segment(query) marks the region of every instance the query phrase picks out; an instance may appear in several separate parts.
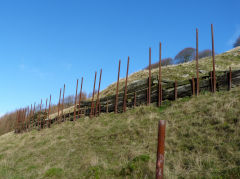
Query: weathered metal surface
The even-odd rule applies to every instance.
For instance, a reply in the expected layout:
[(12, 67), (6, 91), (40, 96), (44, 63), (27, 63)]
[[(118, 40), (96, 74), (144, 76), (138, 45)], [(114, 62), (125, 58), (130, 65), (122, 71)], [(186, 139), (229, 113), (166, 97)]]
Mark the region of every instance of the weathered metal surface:
[[(99, 82), (98, 91), (96, 105), (96, 110), (95, 114), (98, 114), (98, 107), (100, 106), (99, 97), (100, 90), (101, 82), (102, 70), (101, 68), (100, 73)], [(100, 109), (99, 112), (100, 114)]]
[(61, 100), (61, 90), (63, 89), (60, 88), (59, 102), (58, 105), (58, 123), (60, 123), (60, 114)]
[(120, 72), (121, 60), (119, 60), (118, 73), (117, 84), (116, 91), (115, 104), (115, 113), (119, 112), (118, 111), (118, 97), (119, 83)]
[(65, 87), (66, 87), (64, 83), (63, 94), (62, 107), (62, 115), (64, 122), (65, 120), (65, 114), (63, 113), (64, 107), (64, 99), (65, 91)]
[(48, 115), (47, 126), (50, 127), (51, 126), (51, 122), (49, 116), (50, 116), (51, 108), (51, 95), (50, 93), (49, 106)]
[(214, 37), (213, 24), (211, 24), (211, 28), (212, 42), (212, 56), (213, 70), (213, 75), (212, 73), (213, 77), (213, 92), (216, 92), (216, 81), (215, 66), (215, 56), (214, 41)]
[(157, 152), (156, 169), (156, 179), (163, 179), (164, 177), (164, 157), (165, 141), (165, 137), (166, 121), (164, 120), (160, 120), (158, 126), (158, 137)]
[(160, 107), (162, 103), (162, 94), (161, 79), (161, 56), (162, 56), (161, 52), (162, 54), (161, 49), (162, 45), (160, 42), (159, 49), (159, 73), (158, 77), (159, 75), (158, 84), (158, 107)]
[(79, 99), (79, 103), (78, 116), (80, 119), (80, 114), (81, 112), (80, 108), (82, 97), (82, 92), (83, 80), (83, 76), (81, 80), (81, 85)]
[(91, 118), (94, 114), (94, 98), (95, 88), (96, 80), (97, 72), (95, 72), (95, 76), (93, 89), (92, 98), (91, 109), (90, 116)]
[(77, 81), (76, 90), (75, 99), (74, 112), (74, 121), (76, 121), (76, 112), (77, 102), (77, 98), (78, 84), (78, 78)]
[(127, 111), (126, 110), (126, 106), (127, 94), (127, 88), (128, 76), (129, 66), (129, 62), (130, 58), (128, 56), (127, 69), (125, 83), (124, 99), (123, 106), (123, 112)]
[[(196, 29), (196, 74), (197, 78), (196, 85), (197, 90), (196, 94), (198, 97), (199, 93), (199, 67), (198, 62), (199, 58), (198, 47), (198, 29)], [(195, 94), (195, 91), (194, 92)]]
[(148, 106), (151, 102), (151, 48), (149, 48), (149, 76), (148, 80), (149, 78), (148, 85)]

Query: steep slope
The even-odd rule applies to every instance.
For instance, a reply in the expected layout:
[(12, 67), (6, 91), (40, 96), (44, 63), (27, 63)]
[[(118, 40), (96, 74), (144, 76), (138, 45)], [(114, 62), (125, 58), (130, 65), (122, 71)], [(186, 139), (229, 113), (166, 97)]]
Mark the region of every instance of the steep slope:
[[(162, 78), (165, 80), (186, 80), (196, 76), (196, 64), (195, 59), (194, 61), (180, 64), (178, 65), (173, 65), (162, 67)], [(216, 71), (224, 71), (229, 69), (231, 66), (233, 70), (238, 69), (240, 69), (240, 47), (238, 47), (231, 50), (221, 54), (215, 56), (216, 64)], [(209, 73), (212, 69), (212, 59), (211, 57), (207, 57), (199, 60), (199, 66), (200, 74), (199, 72), (200, 77), (205, 75)], [(148, 70), (141, 70), (130, 75), (128, 80), (129, 82), (130, 83), (136, 80), (138, 80), (144, 78), (148, 78), (149, 72), (148, 74)], [(102, 97), (115, 94), (116, 88), (116, 83), (114, 83), (110, 85), (100, 93), (101, 98)], [(123, 90), (125, 79), (121, 79), (119, 85), (121, 90), (124, 91)], [(156, 75), (157, 76), (159, 71), (158, 68), (152, 70), (152, 75)], [(117, 71), (116, 73), (116, 79), (117, 77)]]
[(34, 130), (27, 133), (19, 134), (10, 133), (0, 136), (0, 178), (95, 178), (154, 178), (156, 154), (157, 128), (157, 124), (160, 119), (167, 120), (166, 144), (165, 157), (165, 172), (166, 178), (195, 178), (200, 176), (209, 178), (222, 176), (228, 178), (240, 178), (240, 124), (239, 120), (240, 112), (239, 108), (240, 104), (240, 88), (236, 88), (230, 92), (219, 92), (215, 94), (208, 93), (202, 94), (198, 97), (180, 99), (172, 102), (166, 101), (161, 108), (144, 106), (133, 109), (121, 114), (103, 114), (98, 117), (90, 119), (87, 117), (74, 122), (69, 121), (61, 124), (52, 125), (52, 128), (39, 131)]

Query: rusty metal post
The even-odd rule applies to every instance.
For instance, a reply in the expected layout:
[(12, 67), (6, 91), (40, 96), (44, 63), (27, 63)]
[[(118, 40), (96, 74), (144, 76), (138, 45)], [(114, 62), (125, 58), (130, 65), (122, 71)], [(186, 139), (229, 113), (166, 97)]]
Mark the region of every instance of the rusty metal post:
[(165, 135), (166, 125), (166, 121), (162, 120), (160, 120), (158, 126), (158, 137), (157, 152), (156, 169), (156, 179), (163, 179), (164, 177), (164, 171), (163, 173), (164, 165), (164, 157), (165, 141)]
[(47, 124), (49, 128), (51, 126), (51, 122), (49, 116), (50, 118), (51, 106), (51, 93), (50, 95), (49, 106), (48, 115), (48, 119)]
[[(46, 116), (45, 117), (47, 118), (47, 110), (48, 104), (47, 106), (48, 102), (48, 98), (46, 98), (46, 103), (45, 110), (45, 114)], [(46, 120), (44, 118), (43, 124), (43, 128), (44, 128), (46, 124)]]
[(174, 99), (177, 100), (177, 81), (175, 79), (174, 88)]
[(78, 84), (78, 78), (77, 80), (76, 90), (75, 99), (74, 112), (74, 121), (76, 121), (76, 112), (77, 98)]
[(195, 80), (193, 76), (192, 79), (192, 95), (195, 96)]
[(148, 86), (149, 84), (148, 89), (148, 106), (151, 102), (151, 48), (149, 48), (149, 80), (148, 84), (149, 82)]
[(38, 117), (38, 128), (40, 126), (41, 127), (40, 117), (41, 115), (41, 110), (42, 104), (42, 100), (41, 98), (40, 109)]
[(159, 73), (158, 77), (159, 75), (158, 88), (158, 107), (160, 107), (162, 103), (162, 92), (161, 77), (161, 55), (162, 57), (161, 52), (161, 45), (162, 45), (160, 42), (159, 51)]
[(80, 108), (82, 95), (82, 91), (83, 81), (83, 76), (81, 80), (81, 85), (79, 99), (79, 105), (78, 116), (80, 119), (80, 113), (81, 109)]
[(198, 83), (196, 85), (197, 91), (196, 95), (198, 96), (199, 94), (199, 70), (198, 61), (199, 57), (198, 52), (198, 29), (196, 29), (196, 73), (197, 79), (196, 83)]
[(102, 70), (101, 68), (100, 73), (99, 82), (98, 91), (96, 105), (96, 112), (95, 112), (97, 115), (98, 111), (98, 107), (100, 103), (99, 98), (100, 87), (101, 83)]
[[(33, 116), (32, 114), (33, 120), (33, 125), (37, 124), (35, 122), (34, 116), (35, 112), (35, 104), (37, 103), (34, 103), (33, 112)], [(36, 118), (36, 120), (37, 120), (37, 119)]]
[(229, 68), (229, 90), (231, 90), (232, 86), (232, 70), (230, 66)]
[(94, 113), (94, 100), (95, 88), (96, 80), (97, 72), (95, 72), (95, 76), (93, 89), (92, 98), (91, 108), (90, 115), (90, 119)]
[(61, 98), (61, 91), (62, 89), (60, 87), (60, 93), (58, 107), (58, 124), (60, 120), (60, 112)]
[(29, 127), (31, 127), (31, 123), (32, 113), (33, 112), (32, 109), (32, 103), (31, 105), (30, 113), (29, 122)]
[(65, 120), (64, 107), (64, 101), (65, 89), (65, 85), (64, 83), (63, 95), (62, 108), (62, 115), (64, 122)]
[(119, 82), (120, 72), (121, 60), (119, 60), (118, 74), (117, 83), (116, 92), (115, 105), (115, 113), (118, 113), (118, 96)]
[(29, 115), (30, 117), (29, 105), (27, 108), (27, 116), (26, 125), (26, 129), (28, 129)]
[(134, 92), (134, 109), (136, 106), (136, 92)]
[(212, 39), (212, 55), (213, 69), (213, 92), (216, 92), (216, 81), (215, 66), (215, 56), (214, 41), (214, 35), (213, 28), (213, 24), (211, 24)]
[(123, 112), (127, 111), (126, 110), (126, 106), (127, 94), (127, 86), (128, 76), (129, 66), (129, 62), (130, 58), (128, 56), (127, 69), (126, 77), (125, 84), (124, 98), (123, 105)]

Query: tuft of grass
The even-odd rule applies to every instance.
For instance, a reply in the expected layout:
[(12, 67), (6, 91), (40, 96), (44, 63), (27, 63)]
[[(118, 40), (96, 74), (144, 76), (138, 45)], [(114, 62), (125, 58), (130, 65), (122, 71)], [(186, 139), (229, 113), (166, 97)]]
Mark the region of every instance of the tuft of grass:
[(63, 173), (63, 169), (59, 168), (51, 168), (49, 169), (45, 172), (44, 177), (46, 178), (50, 177), (51, 178), (57, 178), (62, 177), (64, 172)]

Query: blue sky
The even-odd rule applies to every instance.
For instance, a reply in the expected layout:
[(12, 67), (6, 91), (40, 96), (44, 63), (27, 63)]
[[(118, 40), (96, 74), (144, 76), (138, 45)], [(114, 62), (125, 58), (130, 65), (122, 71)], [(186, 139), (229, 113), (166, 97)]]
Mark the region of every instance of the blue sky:
[(239, 10), (240, 0), (147, 0), (107, 0), (96, 1), (90, 0), (86, 1), (80, 0), (0, 0), (0, 62), (0, 115), (31, 104), (35, 102), (40, 103), (41, 98), (46, 99), (52, 93), (54, 102), (58, 101), (59, 90), (66, 82), (66, 95), (75, 94), (76, 79), (84, 77), (83, 91), (92, 92), (94, 71), (103, 69), (102, 82), (102, 89), (117, 80), (118, 59), (122, 60), (121, 77), (125, 77), (127, 57), (130, 56), (130, 74), (147, 66), (148, 60), (148, 48), (152, 46), (152, 61), (156, 62), (158, 58), (158, 45), (161, 40), (163, 47), (163, 57), (173, 57), (182, 49), (190, 46), (195, 47), (195, 29), (199, 28), (199, 46), (200, 50), (211, 48), (211, 41), (210, 24), (214, 23), (215, 39), (215, 51), (220, 53), (232, 48), (232, 44), (240, 33), (240, 15)]

